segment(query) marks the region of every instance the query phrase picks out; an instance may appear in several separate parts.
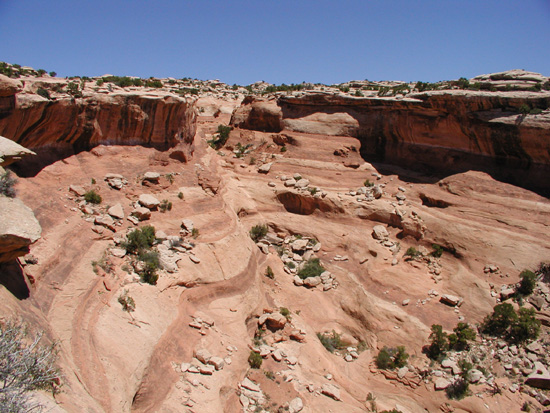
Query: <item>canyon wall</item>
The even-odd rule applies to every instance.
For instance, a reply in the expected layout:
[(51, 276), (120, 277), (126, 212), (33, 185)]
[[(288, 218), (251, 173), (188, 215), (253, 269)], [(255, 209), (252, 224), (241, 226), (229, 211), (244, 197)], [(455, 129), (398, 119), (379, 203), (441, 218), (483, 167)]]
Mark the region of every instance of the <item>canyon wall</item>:
[(80, 98), (74, 98), (68, 95), (49, 100), (37, 94), (25, 92), (7, 93), (0, 97), (0, 134), (38, 153), (40, 159), (44, 160), (56, 153), (84, 151), (98, 145), (148, 145), (163, 148), (169, 148), (180, 144), (179, 148), (187, 152), (185, 159), (192, 152), (195, 129), (195, 116), (194, 100), (182, 98), (167, 92), (138, 91), (120, 91), (107, 94), (87, 92)]
[(485, 171), (500, 179), (528, 188), (545, 191), (550, 190), (550, 182), (547, 178), (550, 174), (550, 113), (521, 115), (520, 108), (547, 109), (550, 105), (550, 92), (487, 92), (448, 90), (411, 94), (404, 98), (354, 97), (327, 93), (311, 92), (295, 96), (280, 95), (277, 99), (249, 98), (233, 114), (232, 122), (234, 126), (249, 129), (276, 132), (284, 130), (296, 132), (357, 137), (361, 142), (361, 154), (366, 161), (393, 164), (429, 173), (448, 174), (472, 169)]

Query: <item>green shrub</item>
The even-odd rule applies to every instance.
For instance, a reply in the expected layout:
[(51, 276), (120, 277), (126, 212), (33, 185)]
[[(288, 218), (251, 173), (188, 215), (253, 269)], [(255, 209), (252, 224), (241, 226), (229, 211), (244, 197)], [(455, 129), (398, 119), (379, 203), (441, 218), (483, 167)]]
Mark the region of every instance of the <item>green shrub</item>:
[(346, 348), (349, 344), (341, 339), (341, 335), (337, 333), (334, 330), (330, 333), (321, 334), (323, 333), (317, 333), (317, 337), (318, 337), (320, 341), (327, 350), (332, 353), (336, 350)]
[(14, 186), (17, 181), (16, 179), (11, 177), (11, 172), (7, 169), (0, 177), (0, 195), (3, 195), (7, 197), (13, 198), (16, 196), (16, 192)]
[(520, 308), (519, 311), (518, 319), (510, 328), (508, 336), (508, 341), (515, 343), (522, 343), (529, 340), (535, 340), (538, 336), (540, 332), (540, 321), (536, 320), (535, 315), (535, 310), (532, 308)]
[(284, 153), (285, 151), (286, 153), (287, 149), (286, 145), (284, 145), (280, 148), (280, 152)]
[(49, 100), (51, 99), (50, 93), (46, 89), (42, 88), (38, 88), (36, 93), (40, 96), (41, 96)]
[(178, 198), (181, 200), (185, 199), (184, 198), (184, 194), (181, 192), (178, 193)]
[(79, 84), (75, 82), (69, 82), (67, 86), (67, 93), (71, 95), (76, 98), (82, 97), (82, 92), (79, 87)]
[(57, 75), (58, 74), (54, 71), (50, 71), (49, 74), (51, 77), (56, 77)]
[(536, 274), (529, 270), (523, 270), (520, 275), (521, 281), (520, 279), (520, 284), (517, 288), (517, 293), (522, 296), (528, 296), (532, 294), (536, 285)]
[(443, 253), (443, 249), (440, 245), (436, 244), (432, 244), (433, 251), (429, 254), (432, 256), (436, 258), (440, 258), (441, 257)]
[(409, 257), (412, 259), (414, 259), (420, 257), (421, 255), (420, 251), (419, 251), (414, 247), (409, 247), (405, 253), (404, 255), (405, 257)]
[(259, 369), (261, 366), (263, 361), (261, 355), (251, 350), (248, 358), (248, 362), (251, 368), (255, 369)]
[(102, 201), (102, 199), (100, 195), (94, 190), (89, 190), (84, 194), (84, 198), (86, 202), (96, 204), (100, 204)]
[(172, 202), (170, 202), (166, 199), (162, 200), (159, 206), (159, 209), (161, 213), (163, 213), (167, 211), (171, 211), (172, 207)]
[(265, 276), (271, 279), (274, 279), (274, 273), (271, 267), (269, 265), (266, 269), (265, 274)]
[(305, 279), (311, 277), (319, 276), (325, 271), (324, 267), (320, 263), (319, 258), (310, 258), (306, 263), (298, 272), (297, 274), (301, 279)]
[(461, 377), (457, 379), (446, 388), (446, 393), (449, 399), (461, 400), (469, 394), (469, 386), (468, 381)]
[(368, 179), (367, 178), (364, 182), (364, 186), (369, 187), (373, 187), (374, 185), (375, 184)]
[(529, 114), (530, 110), (531, 110), (529, 106), (525, 104), (523, 104), (519, 107), (518, 112), (519, 110), (520, 114), (525, 115)]
[(380, 369), (392, 369), (404, 367), (409, 356), (406, 351), (404, 346), (400, 346), (393, 348), (383, 347), (379, 352), (375, 360), (376, 365)]
[(149, 252), (144, 252), (139, 255), (139, 260), (144, 263), (144, 267), (139, 273), (142, 281), (148, 283), (155, 286), (158, 279), (158, 275), (155, 271), (160, 267), (159, 256), (158, 252), (154, 251), (147, 251)]
[(199, 235), (199, 229), (197, 228), (193, 228), (191, 234), (191, 235), (195, 240)]
[(427, 356), (433, 360), (437, 360), (445, 355), (449, 348), (448, 339), (448, 335), (444, 332), (441, 325), (435, 324), (431, 326), (431, 333), (428, 339), (432, 341), (431, 342), (427, 349)]
[(255, 242), (257, 242), (262, 238), (267, 235), (268, 229), (267, 225), (258, 224), (253, 227), (252, 228), (249, 233), (251, 238)]
[(285, 307), (281, 307), (279, 310), (280, 314), (284, 316), (288, 320), (290, 320), (291, 316), (291, 313), (289, 309)]
[(469, 348), (468, 342), (475, 340), (476, 336), (476, 332), (470, 327), (468, 323), (459, 322), (455, 328), (453, 329), (454, 333), (448, 336), (449, 343), (449, 347), (455, 350), (460, 351), (465, 350)]
[(163, 83), (161, 82), (163, 81), (150, 79), (145, 82), (145, 86), (155, 88), (161, 88), (163, 87)]
[(155, 240), (155, 228), (152, 226), (144, 226), (143, 228), (137, 229), (133, 231), (127, 235), (127, 240), (121, 243), (121, 246), (125, 249), (130, 253), (135, 253), (139, 254), (143, 253), (147, 249), (151, 248)]
[(510, 326), (516, 322), (518, 317), (512, 305), (508, 303), (503, 303), (495, 306), (492, 314), (487, 316), (484, 320), (482, 326), (482, 332), (494, 336), (503, 336), (507, 333)]

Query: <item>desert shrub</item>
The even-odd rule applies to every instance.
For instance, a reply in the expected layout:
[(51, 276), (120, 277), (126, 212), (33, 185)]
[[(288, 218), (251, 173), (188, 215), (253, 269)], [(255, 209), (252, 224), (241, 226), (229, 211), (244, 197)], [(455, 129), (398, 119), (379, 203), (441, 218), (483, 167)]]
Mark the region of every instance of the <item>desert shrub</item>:
[(46, 89), (42, 88), (38, 88), (36, 93), (40, 96), (41, 96), (49, 100), (51, 99), (50, 93)]
[(129, 313), (135, 311), (135, 303), (134, 299), (130, 296), (129, 297), (129, 292), (128, 290), (124, 290), (123, 294), (122, 294), (118, 297), (118, 301), (121, 305), (123, 309), (123, 311), (125, 311)]
[(533, 115), (537, 115), (542, 113), (544, 111), (540, 108), (535, 108), (531, 110), (530, 110), (529, 114)]
[(469, 80), (463, 77), (461, 77), (456, 83), (457, 86), (462, 89), (468, 89), (470, 85), (470, 84)]
[(159, 255), (157, 251), (148, 251), (140, 254), (138, 259), (143, 262), (144, 265), (142, 270), (138, 272), (142, 280), (142, 281), (148, 283), (155, 286), (158, 279), (157, 269), (160, 267)]
[(161, 213), (163, 213), (167, 211), (171, 211), (172, 207), (172, 202), (171, 202), (166, 199), (162, 200), (159, 206), (159, 209)]
[(420, 257), (421, 255), (420, 251), (418, 251), (414, 246), (413, 248), (412, 246), (408, 248), (404, 255), (405, 257), (409, 257), (413, 259)]
[(460, 351), (465, 350), (469, 348), (468, 342), (475, 340), (476, 336), (475, 330), (470, 327), (467, 323), (459, 322), (455, 328), (453, 329), (454, 333), (448, 336), (449, 347), (455, 350)]
[(4, 196), (12, 198), (16, 196), (16, 192), (14, 186), (17, 180), (11, 176), (11, 172), (9, 170), (4, 172), (4, 173), (0, 175), (0, 195), (4, 195)]
[(82, 92), (79, 87), (79, 84), (75, 82), (69, 82), (67, 86), (67, 93), (71, 95), (76, 98), (81, 97), (82, 97)]
[(267, 225), (259, 224), (258, 224), (251, 228), (250, 233), (249, 231), (250, 236), (254, 242), (257, 242), (266, 235), (267, 235), (268, 229)]
[(199, 229), (197, 228), (193, 228), (191, 232), (191, 236), (196, 239), (199, 235)]
[(271, 371), (264, 371), (264, 374), (266, 377), (267, 378), (274, 381), (275, 380), (275, 376), (273, 372)]
[(518, 112), (519, 110), (520, 114), (525, 115), (529, 114), (530, 110), (531, 110), (529, 106), (525, 104), (523, 104), (519, 107)]
[(280, 152), (284, 153), (285, 151), (286, 153), (287, 149), (286, 145), (284, 145), (280, 148)]
[(364, 186), (369, 187), (373, 187), (374, 185), (375, 184), (368, 179), (367, 178), (364, 182)]
[(529, 270), (523, 270), (520, 275), (521, 281), (520, 279), (520, 284), (517, 288), (517, 293), (522, 296), (528, 296), (532, 294), (536, 285), (536, 274)]
[(157, 79), (150, 79), (145, 82), (145, 86), (155, 88), (162, 88), (163, 86), (163, 82)]
[(265, 276), (271, 279), (274, 279), (274, 273), (271, 267), (269, 265), (266, 269), (265, 274)]
[(261, 355), (251, 350), (248, 358), (248, 362), (251, 368), (255, 369), (259, 369), (261, 366), (263, 361)]
[(114, 269), (114, 266), (105, 253), (104, 253), (101, 258), (97, 261), (92, 261), (92, 265), (93, 269), (96, 274), (98, 273), (98, 267), (100, 268), (107, 273), (111, 273)]
[(404, 346), (400, 346), (393, 348), (383, 347), (379, 352), (375, 360), (376, 365), (380, 369), (392, 369), (404, 367), (409, 356), (406, 351)]
[(56, 77), (57, 75), (58, 74), (54, 71), (50, 71), (49, 74), (51, 77)]
[(446, 388), (446, 392), (447, 396), (451, 399), (460, 400), (467, 396), (469, 392), (469, 386), (468, 382), (463, 377), (458, 378)]
[(218, 149), (224, 146), (227, 141), (229, 137), (229, 135), (232, 129), (232, 127), (219, 124), (217, 131), (217, 138), (213, 139), (207, 142), (215, 149)]
[(57, 352), (56, 345), (41, 345), (43, 333), (39, 333), (32, 337), (29, 333), (28, 328), (20, 323), (10, 321), (0, 324), (0, 412), (18, 412), (40, 411), (42, 406), (32, 401), (29, 392), (37, 390), (49, 390), (55, 392), (61, 377), (59, 370), (55, 366)]
[(96, 204), (100, 204), (102, 201), (102, 199), (100, 195), (94, 190), (89, 190), (84, 194), (84, 198), (86, 202)]
[(482, 332), (494, 336), (504, 336), (512, 324), (516, 322), (518, 317), (512, 305), (508, 303), (503, 303), (495, 306), (492, 313), (485, 318), (482, 325)]
[(507, 340), (514, 343), (522, 343), (529, 340), (533, 340), (538, 337), (540, 330), (540, 322), (535, 319), (535, 310), (532, 308), (520, 308), (517, 321), (511, 325)]
[(290, 320), (291, 316), (290, 310), (289, 309), (285, 307), (281, 307), (279, 310), (280, 314), (284, 316), (288, 320)]
[(181, 200), (185, 199), (184, 198), (184, 194), (181, 192), (178, 193), (178, 198)]
[(324, 267), (320, 263), (319, 258), (310, 258), (306, 263), (298, 272), (297, 274), (301, 279), (305, 279), (311, 277), (319, 276), (325, 271)]
[(440, 245), (436, 244), (432, 244), (433, 251), (429, 254), (432, 256), (436, 258), (440, 258), (441, 257), (443, 253), (443, 249)]
[(339, 349), (343, 349), (347, 347), (349, 343), (346, 342), (341, 339), (341, 334), (336, 333), (334, 330), (330, 333), (317, 333), (317, 337), (326, 349), (331, 353)]
[(144, 226), (133, 231), (127, 235), (127, 239), (121, 243), (122, 247), (130, 253), (137, 253), (139, 254), (150, 248), (153, 244), (155, 240), (155, 228), (152, 226)]
[(441, 325), (435, 324), (431, 326), (431, 333), (429, 337), (431, 341), (430, 345), (427, 348), (427, 356), (433, 360), (436, 360), (444, 356), (449, 349), (448, 338), (447, 334), (443, 330)]

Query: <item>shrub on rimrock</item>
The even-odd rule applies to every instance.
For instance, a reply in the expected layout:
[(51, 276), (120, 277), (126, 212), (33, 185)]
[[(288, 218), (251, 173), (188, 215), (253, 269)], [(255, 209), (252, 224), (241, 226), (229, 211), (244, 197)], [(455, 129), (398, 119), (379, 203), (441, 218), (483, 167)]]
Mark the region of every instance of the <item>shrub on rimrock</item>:
[(252, 227), (252, 228), (249, 233), (251, 238), (255, 242), (257, 242), (266, 235), (267, 235), (268, 229), (267, 225), (263, 225), (259, 224)]
[(399, 346), (395, 348), (384, 347), (380, 350), (375, 360), (376, 364), (379, 369), (394, 369), (404, 367), (409, 356), (406, 351), (404, 346)]
[(298, 271), (297, 275), (302, 279), (305, 279), (309, 277), (314, 277), (319, 276), (325, 271), (324, 267), (320, 263), (319, 258), (313, 258), (308, 260), (304, 267)]

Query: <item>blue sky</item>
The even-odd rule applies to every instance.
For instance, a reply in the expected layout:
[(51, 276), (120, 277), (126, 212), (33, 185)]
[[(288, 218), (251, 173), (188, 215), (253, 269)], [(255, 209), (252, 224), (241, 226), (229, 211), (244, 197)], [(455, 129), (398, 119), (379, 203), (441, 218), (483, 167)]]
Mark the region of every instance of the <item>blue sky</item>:
[(314, 0), (259, 0), (255, 1), (179, 0), (97, 0), (0, 0), (0, 60), (58, 72), (59, 76), (85, 75), (96, 76), (103, 74), (210, 79), (245, 85), (261, 80), (277, 84), (284, 83), (317, 82), (329, 84), (361, 79), (377, 80), (438, 81), (518, 68), (550, 75), (550, 0), (344, 0), (336, 1)]

